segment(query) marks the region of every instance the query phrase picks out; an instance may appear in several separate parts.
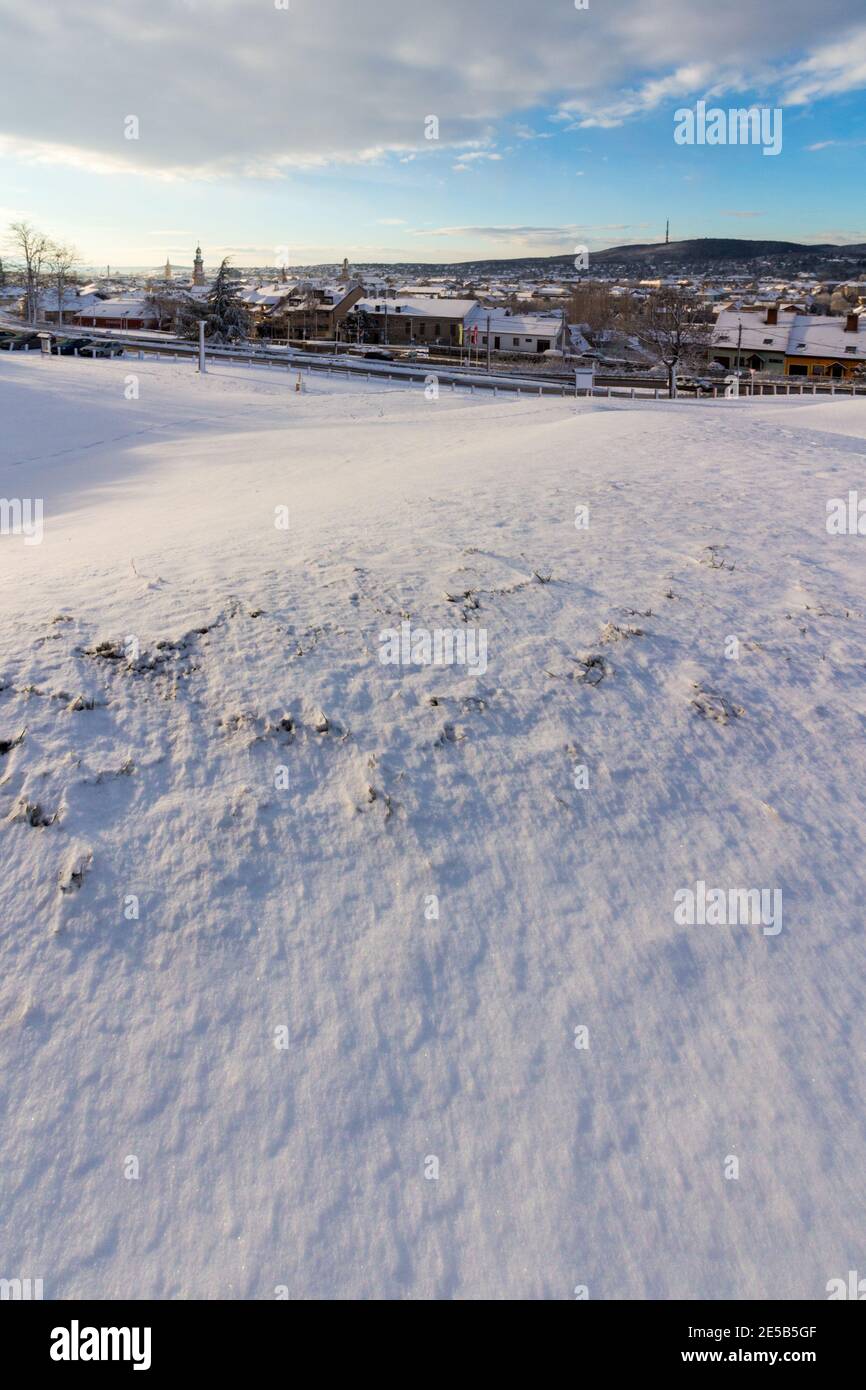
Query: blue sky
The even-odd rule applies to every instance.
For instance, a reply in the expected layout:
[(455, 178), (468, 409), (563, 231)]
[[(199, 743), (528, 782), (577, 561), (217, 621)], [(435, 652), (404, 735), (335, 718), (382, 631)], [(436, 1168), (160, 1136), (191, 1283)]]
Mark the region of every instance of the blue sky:
[[(435, 5), (389, 0), (276, 0), (161, 0), (105, 6), (102, 0), (0, 0), (4, 79), (0, 93), (0, 225), (21, 216), (76, 247), (87, 264), (189, 264), (198, 239), (210, 264), (226, 253), (239, 265), (330, 260), (447, 260), (557, 252), (661, 239), (669, 216), (672, 236), (742, 236), (810, 241), (866, 241), (866, 7), (858, 0), (776, 0), (720, 6), (688, 0), (592, 0), (582, 12), (567, 0), (441, 0)], [(782, 110), (784, 145), (776, 158), (753, 146), (679, 146), (673, 140), (674, 112), (702, 99), (717, 107), (767, 106)], [(428, 139), (431, 114), (438, 120), (438, 139)]]

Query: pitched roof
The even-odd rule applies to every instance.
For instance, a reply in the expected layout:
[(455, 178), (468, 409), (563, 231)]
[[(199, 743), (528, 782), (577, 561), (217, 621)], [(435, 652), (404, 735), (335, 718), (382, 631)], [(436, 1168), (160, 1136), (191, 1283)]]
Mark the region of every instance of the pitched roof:
[(373, 298), (359, 301), (358, 308), (369, 313), (384, 313), (386, 304), (389, 316), (393, 314), (399, 317), (416, 317), (465, 320), (478, 303), (473, 299), (431, 299), (415, 298), (379, 299)]

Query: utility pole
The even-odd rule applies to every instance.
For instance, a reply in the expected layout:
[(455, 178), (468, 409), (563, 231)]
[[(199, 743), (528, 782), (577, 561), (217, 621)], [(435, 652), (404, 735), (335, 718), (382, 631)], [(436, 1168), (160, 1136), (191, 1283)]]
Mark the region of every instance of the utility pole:
[(388, 344), (388, 314), (387, 291), (387, 286), (386, 289), (386, 296), (384, 302), (384, 342), (387, 347)]
[(199, 373), (206, 374), (205, 341), (205, 334), (206, 320), (199, 320)]
[(743, 328), (741, 319), (739, 323), (737, 348), (736, 367), (737, 376), (739, 375), (740, 367), (742, 333)]
[(487, 356), (487, 372), (490, 373), (491, 369), (491, 316), (489, 312), (487, 315), (487, 332), (486, 336)]
[(666, 232), (665, 245), (669, 244), (669, 230), (670, 224), (668, 219), (666, 223)]

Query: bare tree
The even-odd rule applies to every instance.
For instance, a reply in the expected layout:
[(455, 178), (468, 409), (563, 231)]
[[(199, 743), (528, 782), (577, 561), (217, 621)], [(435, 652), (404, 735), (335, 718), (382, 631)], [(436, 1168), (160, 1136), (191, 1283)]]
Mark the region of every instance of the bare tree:
[(73, 282), (73, 273), (80, 257), (75, 248), (51, 243), (48, 247), (45, 261), (48, 281), (56, 294), (59, 325), (63, 323), (63, 309), (67, 287)]
[(567, 306), (568, 322), (586, 325), (591, 331), (616, 330), (627, 333), (633, 330), (636, 313), (634, 300), (630, 294), (615, 295), (607, 285), (592, 281), (586, 281), (575, 286)]
[(50, 244), (48, 238), (38, 231), (29, 223), (24, 221), (10, 223), (9, 233), (11, 242), (20, 259), (25, 281), (25, 303), (27, 320), (31, 323), (35, 323), (38, 312), (40, 291), (43, 279), (45, 266)]
[[(145, 295), (145, 302), (157, 315), (157, 329), (162, 330), (174, 331), (184, 316), (185, 305), (182, 298), (178, 294), (163, 290), (150, 288)], [(197, 337), (198, 331), (196, 322), (195, 333)]]
[(648, 299), (642, 315), (635, 328), (635, 333), (642, 346), (667, 369), (670, 398), (676, 398), (679, 369), (683, 367), (695, 368), (706, 365), (708, 347), (711, 340), (712, 326), (706, 320), (705, 312), (699, 298), (685, 291), (672, 289), (661, 291)]

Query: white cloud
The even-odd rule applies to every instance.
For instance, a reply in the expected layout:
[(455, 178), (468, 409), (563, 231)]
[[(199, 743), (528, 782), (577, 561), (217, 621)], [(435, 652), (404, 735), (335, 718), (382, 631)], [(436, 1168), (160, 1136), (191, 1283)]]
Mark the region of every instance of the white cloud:
[(785, 98), (790, 104), (800, 104), (866, 87), (866, 26), (849, 32), (845, 37), (819, 47), (813, 55), (795, 66), (789, 77)]
[[(558, 107), (556, 126), (609, 128), (696, 92), (707, 95), (757, 84), (784, 88), (795, 103), (866, 86), (866, 24), (847, 32), (860, 0), (763, 0), (728, 0), (724, 6), (683, 0), (610, 0), (583, 14), (561, 0), (443, 0), (408, 10), (404, 0), (370, 0), (359, 17), (358, 0), (292, 0), (289, 10), (278, 10), (267, 0), (148, 0), (147, 6), (112, 6), (97, 0), (0, 0), (0, 31), (4, 35), (0, 112), (0, 151), (28, 163), (56, 164), (107, 174), (147, 174), (169, 179), (280, 178), (289, 172), (347, 163), (371, 164), (392, 156), (408, 163), (421, 154), (444, 152), (469, 167), (465, 149), (490, 145), (503, 121), (522, 141), (549, 137), (518, 118)], [(134, 113), (140, 120), (140, 139), (124, 140), (123, 119)], [(424, 122), (431, 113), (439, 118), (440, 140), (425, 141)]]
[[(661, 239), (643, 235), (647, 224), (567, 224), (555, 226), (538, 226), (518, 224), (469, 225), (418, 229), (413, 231), (413, 236), (464, 242), (475, 247), (472, 255), (477, 259), (481, 254), (477, 249), (477, 244), (484, 241), (491, 243), (491, 255), (535, 255), (569, 253), (580, 243), (598, 249), (628, 241), (644, 241)], [(633, 233), (628, 239), (622, 235), (627, 232)]]

